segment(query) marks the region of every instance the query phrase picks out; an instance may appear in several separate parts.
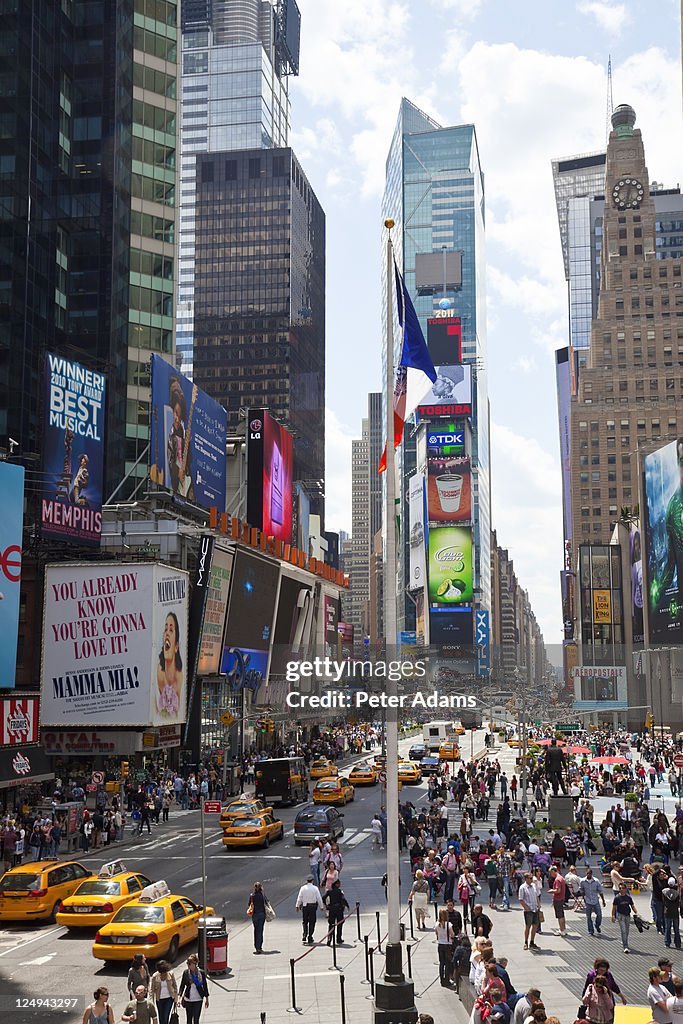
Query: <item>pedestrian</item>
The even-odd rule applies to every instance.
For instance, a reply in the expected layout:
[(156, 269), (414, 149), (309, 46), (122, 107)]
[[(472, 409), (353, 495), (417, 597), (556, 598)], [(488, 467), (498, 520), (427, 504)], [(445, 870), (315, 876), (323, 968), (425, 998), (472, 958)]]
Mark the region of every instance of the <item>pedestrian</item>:
[(622, 1004), (626, 1004), (626, 1000), (610, 970), (610, 964), (606, 959), (599, 957), (594, 962), (593, 970), (589, 971), (585, 980), (582, 996), (584, 995), (589, 985), (599, 976), (604, 977), (610, 990), (613, 994), (621, 999)]
[(586, 1019), (592, 1024), (614, 1024), (614, 997), (604, 977), (598, 976), (588, 986), (581, 1001), (586, 1008)]
[(327, 944), (329, 947), (332, 943), (333, 934), (336, 927), (336, 944), (340, 945), (342, 941), (344, 917), (344, 909), (349, 910), (350, 907), (342, 889), (340, 880), (337, 878), (332, 885), (327, 891), (324, 897), (324, 902), (328, 911), (328, 927)]
[(626, 884), (621, 882), (617, 893), (614, 897), (612, 908), (612, 922), (617, 921), (619, 925), (624, 953), (630, 953), (628, 942), (632, 913), (635, 911), (633, 900), (627, 889)]
[(162, 801), (162, 818), (163, 822), (169, 822), (169, 817), (171, 802), (171, 798), (170, 791), (167, 790), (164, 794)]
[[(587, 923), (588, 934), (593, 936), (594, 930), (601, 935), (602, 912), (600, 902), (604, 908), (606, 906), (603, 887), (601, 882), (593, 876), (593, 870), (589, 868), (584, 879), (580, 880), (579, 893), (583, 896)], [(595, 917), (595, 924), (593, 924), (593, 913)]]
[(247, 915), (251, 917), (252, 921), (254, 936), (254, 955), (260, 955), (263, 951), (264, 926), (267, 918), (267, 909), (270, 905), (260, 881), (256, 881), (249, 896), (247, 911)]
[(206, 973), (198, 967), (198, 955), (192, 954), (186, 959), (187, 966), (182, 975), (179, 993), (181, 1002), (186, 1011), (186, 1024), (198, 1024), (201, 1015), (202, 1003), (208, 1010), (209, 1004), (209, 993)]
[(671, 995), (670, 991), (664, 987), (663, 983), (664, 977), (659, 967), (653, 967), (648, 970), (649, 986), (647, 990), (647, 998), (652, 1014), (652, 1019), (655, 1024), (672, 1024), (671, 1014), (667, 1006), (667, 1001)]
[(319, 840), (315, 840), (311, 845), (308, 856), (310, 873), (312, 874), (316, 885), (320, 885), (321, 846)]
[(114, 1024), (114, 1013), (112, 1008), (108, 1001), (109, 995), (108, 989), (101, 985), (93, 994), (94, 1002), (87, 1007), (83, 1015), (82, 1024)]
[(138, 835), (142, 835), (143, 828), (146, 824), (148, 834), (151, 834), (151, 826), (150, 809), (146, 801), (141, 804), (139, 809), (140, 813), (140, 816), (138, 824)]
[(448, 917), (447, 909), (440, 909), (435, 930), (439, 959), (439, 966), (440, 984), (446, 988), (450, 983), (451, 963), (455, 940), (455, 934)]
[(524, 880), (519, 889), (518, 897), (523, 909), (525, 926), (524, 931), (524, 949), (537, 949), (538, 947), (534, 940), (540, 921), (540, 902), (537, 890), (533, 883), (533, 875), (527, 871), (524, 875)]
[(147, 997), (147, 990), (142, 984), (135, 989), (134, 996), (128, 1003), (122, 1015), (121, 1020), (127, 1024), (130, 1022), (135, 1022), (135, 1024), (157, 1024), (158, 1020), (158, 1014), (155, 1005)]
[(408, 903), (412, 904), (417, 924), (418, 930), (425, 930), (425, 919), (428, 906), (430, 886), (421, 869), (418, 869), (415, 874), (415, 879), (408, 897)]
[(150, 972), (146, 960), (145, 955), (141, 953), (136, 953), (128, 973), (127, 980), (127, 986), (130, 999), (133, 999), (135, 991), (139, 986), (143, 986), (146, 994), (150, 984)]
[(296, 901), (296, 910), (302, 912), (303, 933), (302, 942), (309, 945), (314, 945), (314, 933), (318, 909), (323, 910), (324, 906), (319, 889), (314, 883), (314, 877), (309, 875), (306, 882), (300, 888)]
[(683, 981), (677, 978), (674, 984), (675, 992), (675, 996), (670, 996), (667, 1000), (667, 1009), (669, 1013), (672, 1024), (683, 1024)]
[(484, 867), (484, 871), (489, 889), (489, 908), (495, 909), (496, 905), (496, 901), (499, 885), (499, 874), (498, 865), (495, 857), (489, 857), (485, 860)]
[(559, 928), (561, 937), (566, 937), (565, 904), (567, 886), (564, 878), (557, 867), (553, 866), (550, 870), (550, 874), (553, 909)]
[(377, 849), (382, 850), (384, 849), (382, 823), (378, 813), (375, 814), (371, 822), (371, 830), (373, 839), (372, 848), (373, 850)]
[(169, 962), (161, 959), (158, 963), (156, 972), (150, 978), (150, 998), (155, 1002), (159, 1017), (159, 1024), (168, 1024), (172, 1008), (178, 1003), (178, 990), (177, 983)]
[(675, 948), (681, 950), (680, 919), (681, 903), (677, 880), (671, 876), (668, 880), (667, 888), (663, 890), (662, 895), (665, 929), (665, 945), (670, 948), (672, 937), (672, 929)]

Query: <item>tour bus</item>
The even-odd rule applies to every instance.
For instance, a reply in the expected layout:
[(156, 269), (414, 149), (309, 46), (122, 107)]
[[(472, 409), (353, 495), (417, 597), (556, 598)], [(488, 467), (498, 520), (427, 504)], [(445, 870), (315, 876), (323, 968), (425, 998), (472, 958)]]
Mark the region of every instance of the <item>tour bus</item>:
[(271, 759), (257, 762), (255, 768), (255, 797), (267, 805), (294, 803), (308, 799), (308, 782), (305, 763), (302, 757), (288, 757)]
[(457, 743), (458, 737), (455, 731), (455, 724), (451, 721), (432, 721), (423, 724), (423, 738), (424, 742), (430, 751), (438, 751), (443, 742)]

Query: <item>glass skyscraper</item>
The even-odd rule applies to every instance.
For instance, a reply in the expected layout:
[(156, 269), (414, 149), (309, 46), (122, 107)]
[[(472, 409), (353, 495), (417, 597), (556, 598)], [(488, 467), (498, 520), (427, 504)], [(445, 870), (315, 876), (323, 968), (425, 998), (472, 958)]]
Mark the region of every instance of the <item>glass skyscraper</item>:
[(196, 154), (288, 146), (289, 141), (290, 111), (287, 74), (296, 72), (290, 62), (280, 60), (281, 49), (278, 44), (283, 9), (289, 20), (297, 21), (296, 5), (274, 4), (272, 0), (205, 0), (182, 5), (182, 66), (179, 273), (177, 313), (177, 352), (182, 371), (191, 374), (193, 364)]
[[(490, 462), (485, 277), (484, 185), (474, 125), (465, 125), (443, 128), (404, 97), (387, 160), (382, 216), (396, 221), (392, 235), (397, 263), (402, 271), (426, 337), (428, 318), (447, 301), (452, 314), (462, 321), (462, 361), (471, 366), (473, 379), (472, 438), (472, 475), (474, 562), (474, 582), (477, 607), (490, 608), (491, 593), (490, 574)], [(416, 255), (440, 252), (461, 253), (463, 277), (458, 288), (440, 288), (432, 294), (420, 294), (416, 284)], [(416, 469), (416, 450), (407, 429), (402, 451), (400, 475), (404, 509), (408, 507), (408, 477)], [(399, 598), (399, 629), (415, 629), (415, 604), (410, 598)], [(403, 557), (399, 561), (399, 595), (405, 591), (409, 556), (409, 530), (402, 530)], [(400, 356), (401, 334), (394, 325), (395, 364)], [(383, 292), (386, 296), (386, 269), (383, 262)], [(386, 352), (383, 348), (383, 370), (386, 366)]]

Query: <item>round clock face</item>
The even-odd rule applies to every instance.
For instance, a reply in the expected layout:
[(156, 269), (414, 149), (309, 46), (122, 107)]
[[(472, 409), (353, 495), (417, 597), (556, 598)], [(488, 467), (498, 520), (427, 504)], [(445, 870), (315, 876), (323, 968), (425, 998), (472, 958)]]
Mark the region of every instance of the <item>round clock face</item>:
[(636, 209), (639, 207), (644, 195), (644, 186), (635, 178), (629, 177), (625, 177), (618, 180), (615, 184), (612, 190), (612, 197), (615, 208), (623, 210), (628, 209)]

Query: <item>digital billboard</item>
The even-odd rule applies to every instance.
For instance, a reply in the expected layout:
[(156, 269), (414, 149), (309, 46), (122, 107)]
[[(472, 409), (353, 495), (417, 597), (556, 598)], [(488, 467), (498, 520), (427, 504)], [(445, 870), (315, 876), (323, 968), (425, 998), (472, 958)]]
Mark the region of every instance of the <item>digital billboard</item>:
[(430, 633), (430, 645), (445, 651), (466, 649), (468, 653), (472, 651), (473, 641), (473, 611), (471, 606), (446, 609), (431, 608), (429, 613)]
[(471, 365), (439, 365), (435, 366), (437, 378), (432, 387), (423, 398), (417, 408), (420, 413), (429, 406), (471, 406), (472, 400), (472, 378)]
[(152, 355), (151, 363), (152, 379), (152, 403), (150, 429), (150, 479), (152, 483), (192, 503), (207, 509), (214, 507), (220, 512), (225, 511), (227, 414), (226, 410), (158, 355)]
[(284, 567), (281, 573), (270, 670), (271, 677), (285, 673), (286, 662), (296, 655), (301, 656), (308, 643), (312, 618), (312, 609), (313, 593), (311, 584), (289, 575)]
[(268, 652), (271, 644), (279, 575), (279, 564), (261, 557), (246, 549), (240, 548), (235, 552), (224, 642), (226, 648), (242, 648), (255, 651)]
[(429, 455), (428, 460), (428, 488), (427, 493), (428, 517), (429, 523), (471, 523), (472, 513), (471, 463), (468, 457), (445, 457)]
[(187, 572), (159, 564), (103, 563), (50, 565), (46, 567), (42, 661), (41, 725), (50, 727), (83, 725), (108, 726), (150, 726), (179, 724), (185, 721), (188, 662), (188, 610), (189, 588)]
[(435, 366), (441, 365), (445, 366), (462, 363), (462, 330), (460, 317), (428, 317), (427, 322), (427, 344), (429, 353)]
[(570, 680), (573, 684), (574, 696), (573, 708), (588, 710), (624, 709), (628, 707), (627, 692), (627, 672), (624, 666), (576, 666), (569, 670)]
[(426, 581), (426, 570), (425, 553), (426, 547), (424, 503), (424, 480), (421, 474), (417, 473), (409, 480), (409, 525), (410, 529), (409, 542), (409, 569), (410, 577), (408, 585), (410, 590), (417, 590), (423, 588)]
[(12, 689), (15, 685), (16, 660), (19, 619), (22, 553), (23, 541), (24, 467), (4, 461), (0, 463), (0, 632), (2, 639), (0, 646), (0, 689)]
[(90, 547), (100, 545), (105, 429), (106, 377), (68, 359), (47, 352), (44, 367), (43, 475), (41, 502), (41, 532), (45, 536)]
[(646, 526), (649, 638), (651, 642), (683, 643), (683, 525), (683, 437), (645, 456), (644, 464), (646, 507)]
[(339, 599), (328, 594), (324, 594), (324, 622), (325, 654), (328, 655), (336, 652), (338, 641), (339, 603)]
[[(473, 549), (471, 528), (460, 526), (430, 527), (428, 541), (428, 580), (429, 602), (431, 607), (447, 607), (471, 604), (473, 599)], [(430, 618), (430, 640), (433, 641)]]
[(293, 467), (293, 437), (290, 431), (280, 424), (264, 409), (250, 409), (248, 415), (248, 448), (247, 519), (250, 525), (286, 543), (292, 543)]
[(643, 591), (643, 576), (641, 532), (637, 522), (629, 522), (629, 550), (631, 594), (632, 638), (633, 644), (642, 644), (644, 640)]
[(233, 551), (214, 544), (212, 549), (202, 627), (197, 664), (197, 675), (204, 676), (218, 673), (222, 657), (223, 641), (232, 573), (233, 559)]

